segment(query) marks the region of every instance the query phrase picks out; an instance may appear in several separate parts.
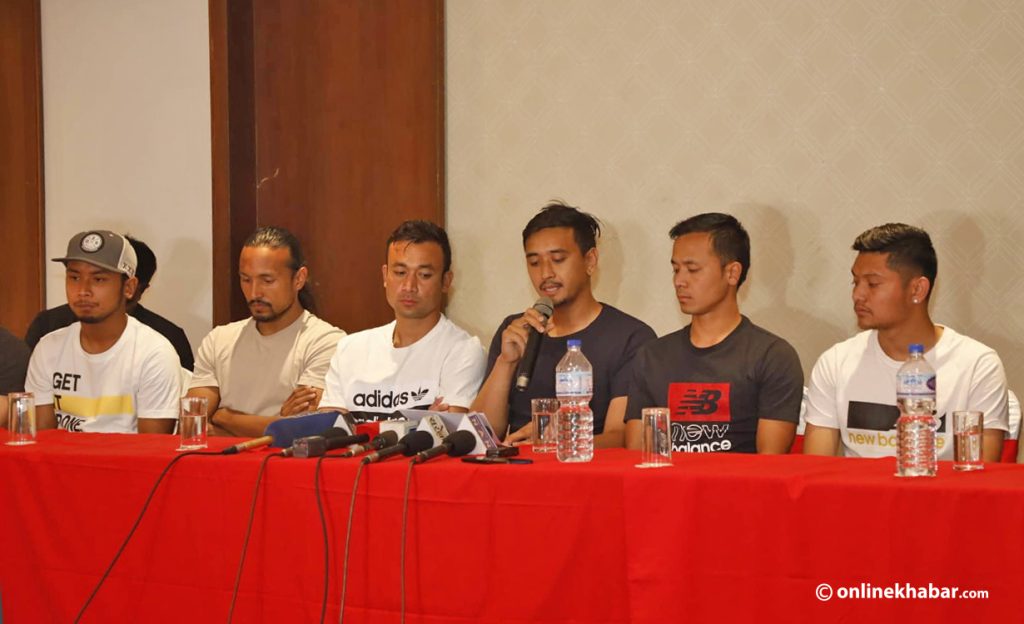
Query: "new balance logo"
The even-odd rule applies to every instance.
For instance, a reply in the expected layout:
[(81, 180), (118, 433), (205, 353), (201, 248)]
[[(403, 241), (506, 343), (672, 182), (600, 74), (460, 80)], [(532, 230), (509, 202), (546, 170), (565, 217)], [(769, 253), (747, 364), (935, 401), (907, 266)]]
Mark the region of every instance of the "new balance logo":
[(731, 422), (731, 416), (729, 394), (730, 387), (728, 383), (696, 383), (680, 382), (670, 384), (669, 391), (668, 403), (673, 421), (688, 422)]
[(718, 403), (721, 398), (721, 391), (707, 389), (700, 391), (694, 389), (690, 389), (685, 392), (683, 397), (677, 405), (677, 413), (681, 415), (704, 416), (715, 413), (718, 407)]

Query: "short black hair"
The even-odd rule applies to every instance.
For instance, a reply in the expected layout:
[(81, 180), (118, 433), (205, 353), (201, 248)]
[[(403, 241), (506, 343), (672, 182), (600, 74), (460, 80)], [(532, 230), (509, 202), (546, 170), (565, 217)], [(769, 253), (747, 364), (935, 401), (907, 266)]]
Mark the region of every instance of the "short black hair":
[(730, 262), (739, 262), (742, 267), (737, 288), (744, 283), (750, 266), (750, 239), (747, 232), (739, 221), (731, 215), (720, 213), (703, 213), (681, 221), (674, 225), (669, 232), (669, 236), (674, 240), (684, 235), (692, 233), (709, 233), (713, 251), (720, 259), (723, 267)]
[(925, 276), (933, 287), (937, 274), (937, 256), (929, 234), (923, 229), (901, 223), (889, 223), (871, 228), (858, 236), (852, 245), (852, 249), (861, 253), (888, 253), (887, 266), (903, 275), (905, 282), (915, 276)]
[(583, 255), (595, 248), (601, 232), (600, 223), (596, 217), (560, 201), (554, 200), (542, 208), (540, 212), (530, 219), (522, 233), (522, 237), (524, 248), (528, 238), (538, 231), (543, 229), (559, 227), (570, 227), (573, 231), (575, 241)]
[[(289, 267), (294, 273), (307, 265), (301, 246), (296, 236), (285, 228), (274, 226), (263, 226), (256, 229), (243, 243), (243, 247), (288, 248), (290, 255)], [(308, 280), (298, 294), (299, 303), (305, 309), (315, 313), (316, 309), (315, 301)]]
[(126, 233), (124, 235), (131, 245), (137, 257), (137, 266), (135, 274), (139, 282), (138, 295), (148, 287), (157, 269), (157, 260), (155, 255), (151, 248), (144, 242)]
[(446, 232), (441, 226), (426, 220), (407, 220), (400, 224), (391, 234), (387, 240), (385, 250), (385, 255), (392, 243), (400, 242), (417, 243), (432, 242), (436, 243), (441, 247), (443, 254), (443, 272), (447, 273), (451, 266), (451, 246)]

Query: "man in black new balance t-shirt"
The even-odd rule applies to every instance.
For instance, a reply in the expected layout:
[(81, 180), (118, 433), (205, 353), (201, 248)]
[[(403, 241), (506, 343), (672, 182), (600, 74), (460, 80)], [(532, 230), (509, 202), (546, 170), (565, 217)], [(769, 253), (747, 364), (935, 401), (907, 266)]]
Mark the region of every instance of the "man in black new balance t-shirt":
[[(598, 266), (597, 239), (600, 233), (599, 224), (593, 216), (561, 203), (551, 203), (532, 218), (523, 231), (523, 242), (529, 276), (537, 292), (554, 300), (554, 312), (546, 324), (535, 309), (507, 317), (498, 328), (490, 346), (485, 381), (471, 409), (485, 414), (496, 432), (512, 431), (505, 443), (518, 443), (528, 440), (532, 434), (530, 402), (534, 398), (553, 398), (555, 394), (554, 369), (566, 351), (567, 339), (581, 339), (581, 350), (593, 367), (593, 397), (590, 404), (594, 417), (595, 447), (622, 447), (624, 418), (632, 357), (641, 345), (655, 338), (653, 330), (643, 322), (611, 306), (597, 301), (591, 289), (591, 278)], [(527, 341), (528, 330), (531, 326), (543, 335), (537, 360), (529, 386), (522, 393), (514, 388), (513, 378)]]
[(679, 222), (669, 233), (674, 240), (672, 259), (673, 281), (681, 311), (692, 316), (690, 325), (645, 345), (636, 355), (629, 392), (626, 419), (626, 443), (628, 448), (640, 448), (642, 408), (669, 407), (674, 451), (707, 452), (787, 453), (795, 435), (803, 393), (803, 377), (798, 355), (788, 342), (759, 327), (740, 314), (736, 294), (749, 269), (750, 247), (748, 234), (733, 216), (710, 212)]

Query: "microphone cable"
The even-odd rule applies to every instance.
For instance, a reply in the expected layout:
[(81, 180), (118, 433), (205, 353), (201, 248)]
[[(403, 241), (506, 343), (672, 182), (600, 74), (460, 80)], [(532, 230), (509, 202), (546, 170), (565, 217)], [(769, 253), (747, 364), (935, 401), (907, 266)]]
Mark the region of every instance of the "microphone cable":
[(255, 516), (256, 507), (262, 479), (266, 467), (269, 460), (274, 457), (284, 457), (284, 452), (277, 452), (268, 455), (263, 458), (260, 465), (256, 479), (246, 531), (245, 531), (241, 554), (231, 598), (227, 620), (228, 624), (231, 622), (241, 581), (247, 549)]
[(170, 461), (161, 472), (151, 489), (135, 521), (121, 545), (116, 552), (112, 560), (102, 575), (99, 581), (81, 608), (74, 620), (75, 624), (79, 622), (111, 572), (139, 526), (160, 484), (175, 463), (187, 456), (218, 456), (222, 454), (218, 451), (188, 451), (179, 454)]
[(329, 582), (329, 544), (327, 526), (323, 505), (320, 487), (320, 474), (322, 462), (328, 457), (326, 454), (318, 457), (315, 467), (314, 486), (314, 492), (316, 499), (318, 512), (322, 533), (322, 537), (324, 553), (324, 559), (323, 590), (321, 611), (319, 621), (322, 624), (324, 624), (328, 598)]
[(340, 607), (339, 624), (343, 624), (344, 618), (344, 611), (346, 598), (350, 544), (353, 522), (357, 491), (363, 469), (367, 464), (360, 461), (358, 466), (353, 485), (347, 523), (342, 569), (343, 574), (341, 590)]
[(409, 463), (406, 477), (405, 488), (403, 498), (401, 535), (400, 564), (400, 624), (404, 624), (406, 607), (405, 568), (407, 521), (409, 495), (413, 470), (417, 462), (414, 457)]
[[(321, 465), (325, 459), (346, 459), (350, 456), (342, 455), (332, 455), (324, 454), (318, 458), (315, 469), (314, 488), (322, 534), (324, 553), (324, 572), (322, 602), (320, 620), (321, 624), (325, 621), (329, 590), (329, 572), (330, 568), (329, 561), (329, 542), (328, 529), (323, 504), (320, 481)], [(357, 470), (356, 482), (353, 487), (357, 487), (363, 464), (360, 464)], [(354, 499), (349, 511), (350, 519), (354, 508)], [(346, 554), (348, 541), (346, 539)], [(349, 533), (351, 526), (351, 520), (349, 526)], [(347, 564), (347, 553), (346, 555), (346, 566)]]

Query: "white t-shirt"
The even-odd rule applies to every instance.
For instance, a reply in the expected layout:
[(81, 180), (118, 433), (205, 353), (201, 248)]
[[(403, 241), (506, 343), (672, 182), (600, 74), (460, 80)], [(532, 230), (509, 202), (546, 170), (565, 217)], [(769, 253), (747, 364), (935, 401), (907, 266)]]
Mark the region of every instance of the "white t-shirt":
[(259, 416), (276, 416), (284, 402), (298, 385), (323, 388), (324, 378), (339, 340), (346, 333), (304, 310), (302, 315), (286, 328), (267, 336), (260, 334), (252, 318), (216, 327), (204, 338), (196, 354), (195, 368), (189, 388), (217, 387), (220, 395), (220, 406)]
[[(830, 348), (818, 360), (812, 372), (808, 392), (807, 423), (839, 430), (845, 455), (857, 457), (895, 456), (897, 447), (895, 422), (898, 417), (896, 375), (903, 362), (888, 358), (879, 344), (876, 330), (864, 331)], [(939, 341), (925, 355), (925, 359), (936, 371), (936, 417), (940, 420), (936, 441), (939, 459), (952, 459), (952, 411), (979, 410), (984, 412), (984, 428), (1008, 430), (1008, 399), (1005, 373), (1000, 358), (994, 350), (945, 326)]]
[(129, 316), (126, 328), (115, 344), (103, 353), (91, 354), (84, 351), (80, 341), (81, 324), (77, 322), (43, 336), (33, 351), (26, 381), (26, 391), (33, 392), (37, 406), (53, 404), (58, 428), (72, 431), (130, 433), (137, 432), (137, 418), (176, 419), (181, 391), (181, 365), (174, 348), (166, 338)]
[(430, 405), (439, 395), (452, 407), (469, 408), (483, 380), (486, 356), (479, 341), (441, 315), (439, 322), (422, 338), (410, 346), (399, 348), (393, 346), (394, 321), (386, 325), (353, 334), (341, 339), (325, 380), (326, 386), (320, 405), (344, 408), (353, 411), (386, 412)]

